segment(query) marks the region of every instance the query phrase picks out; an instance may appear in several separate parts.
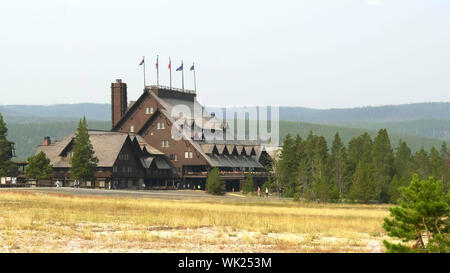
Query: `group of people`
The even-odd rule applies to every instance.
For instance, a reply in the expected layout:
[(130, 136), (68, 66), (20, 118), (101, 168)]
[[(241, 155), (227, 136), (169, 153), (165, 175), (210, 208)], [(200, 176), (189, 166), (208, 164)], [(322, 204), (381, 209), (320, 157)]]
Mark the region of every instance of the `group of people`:
[[(279, 199), (282, 199), (283, 188), (281, 186), (279, 189)], [(269, 190), (267, 186), (265, 189), (265, 198), (268, 198), (269, 196)], [(257, 193), (258, 191), (258, 196), (261, 197), (261, 189), (258, 185)]]

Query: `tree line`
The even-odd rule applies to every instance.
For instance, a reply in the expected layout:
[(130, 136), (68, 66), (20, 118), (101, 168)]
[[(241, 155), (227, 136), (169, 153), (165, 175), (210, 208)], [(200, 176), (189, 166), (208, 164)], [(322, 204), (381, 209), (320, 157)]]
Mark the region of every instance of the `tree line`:
[(375, 201), (386, 203), (396, 203), (401, 196), (398, 190), (399, 186), (408, 186), (415, 172), (421, 180), (432, 176), (443, 181), (444, 187), (448, 192), (448, 182), (450, 178), (450, 154), (445, 141), (438, 151), (434, 146), (429, 152), (423, 148), (413, 154), (405, 141), (400, 140), (396, 149), (392, 147), (388, 133), (386, 129), (380, 129), (377, 135), (373, 140), (367, 132), (352, 139), (345, 145), (341, 139), (339, 133), (336, 133), (330, 148), (323, 136), (314, 135), (311, 131), (305, 139), (298, 135), (294, 137), (288, 134), (283, 143), (279, 160), (273, 161), (270, 167), (273, 176), (267, 185), (273, 189), (283, 187), (285, 196), (292, 197), (296, 200), (307, 200), (325, 202), (352, 201), (364, 203)]

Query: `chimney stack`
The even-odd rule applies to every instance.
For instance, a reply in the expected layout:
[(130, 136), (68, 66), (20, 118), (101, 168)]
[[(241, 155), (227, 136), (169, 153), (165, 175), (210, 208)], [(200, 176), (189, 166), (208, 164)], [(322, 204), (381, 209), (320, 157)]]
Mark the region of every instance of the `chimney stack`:
[(111, 108), (112, 120), (112, 129), (116, 125), (125, 114), (127, 110), (127, 87), (126, 83), (122, 83), (122, 79), (116, 79), (116, 82), (112, 83), (111, 86), (111, 104), (112, 110)]
[(51, 140), (49, 136), (45, 136), (43, 141), (42, 146), (49, 146), (51, 144)]

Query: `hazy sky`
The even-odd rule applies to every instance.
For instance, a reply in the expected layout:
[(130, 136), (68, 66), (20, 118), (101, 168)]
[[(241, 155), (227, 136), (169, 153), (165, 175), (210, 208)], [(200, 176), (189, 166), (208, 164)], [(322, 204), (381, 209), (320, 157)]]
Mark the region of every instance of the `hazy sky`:
[[(133, 101), (141, 94), (143, 87), (142, 67), (138, 65), (145, 54), (148, 85), (156, 82), (155, 58), (160, 55), (160, 84), (169, 85), (168, 58), (172, 58), (175, 69), (183, 59), (185, 63), (185, 88), (193, 88), (193, 76), (188, 69), (193, 61), (196, 63), (198, 96), (203, 103), (210, 105), (283, 105), (322, 108), (393, 104), (430, 101), (450, 101), (450, 0), (375, 0), (219, 1), (132, 1), (58, 0), (23, 1), (17, 0), (0, 2), (0, 104), (46, 104), (87, 102), (110, 103), (110, 83), (119, 77), (128, 84), (128, 98)], [(173, 70), (173, 86), (181, 88), (181, 73)]]

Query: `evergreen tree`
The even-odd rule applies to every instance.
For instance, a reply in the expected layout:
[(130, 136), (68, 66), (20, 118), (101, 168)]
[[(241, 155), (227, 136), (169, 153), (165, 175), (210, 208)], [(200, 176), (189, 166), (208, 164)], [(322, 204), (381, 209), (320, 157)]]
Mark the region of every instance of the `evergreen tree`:
[(11, 143), (6, 139), (8, 130), (1, 114), (0, 115), (0, 177), (14, 175), (17, 170), (16, 165), (11, 161), (12, 155), (12, 148)]
[(429, 175), (442, 180), (444, 171), (445, 163), (439, 151), (433, 147), (432, 147), (430, 151), (429, 160), (429, 164), (430, 170), (429, 168), (430, 173)]
[(448, 158), (449, 150), (448, 150), (446, 141), (443, 141), (441, 146), (440, 153), (442, 158), (444, 162), (446, 162)]
[(388, 252), (450, 252), (450, 194), (444, 192), (442, 182), (431, 177), (427, 180), (420, 180), (418, 175), (414, 175), (410, 185), (399, 189), (402, 197), (399, 201), (400, 207), (395, 207), (390, 209), (391, 219), (385, 218), (383, 227), (387, 232), (389, 236), (398, 238), (405, 242), (416, 241), (412, 248), (400, 243), (397, 244), (386, 241), (383, 242)]
[(331, 149), (330, 162), (330, 166), (332, 174), (332, 180), (337, 187), (339, 195), (343, 197), (344, 191), (344, 171), (346, 159), (346, 152), (345, 147), (338, 133), (336, 133), (332, 145)]
[(243, 192), (246, 193), (250, 193), (254, 191), (254, 182), (253, 175), (250, 171), (247, 176), (244, 182), (243, 188)]
[(225, 183), (221, 180), (218, 168), (213, 168), (209, 173), (207, 178), (206, 185), (206, 191), (211, 194), (216, 195), (224, 195), (225, 193)]
[(50, 163), (50, 159), (47, 158), (44, 152), (41, 151), (36, 155), (28, 158), (28, 164), (25, 169), (25, 174), (28, 179), (34, 179), (38, 180), (43, 179), (50, 179), (52, 175), (53, 171), (52, 165)]
[(450, 152), (448, 148), (447, 147), (447, 143), (444, 141), (442, 142), (440, 153), (441, 153), (441, 157), (443, 161), (442, 180), (442, 181), (444, 185), (444, 189), (447, 189), (449, 184), (450, 178)]
[(87, 181), (94, 181), (95, 179), (94, 173), (97, 165), (98, 161), (97, 157), (95, 157), (93, 147), (90, 141), (87, 126), (87, 122), (84, 116), (83, 119), (79, 121), (79, 124), (73, 142), (73, 147), (72, 149), (73, 155), (71, 158), (71, 167), (70, 169), (74, 180)]
[(371, 139), (367, 132), (355, 138), (351, 139), (349, 143), (347, 151), (348, 151), (345, 170), (344, 175), (345, 179), (344, 186), (344, 193), (349, 193), (353, 182), (357, 167), (360, 162), (364, 162), (363, 165), (368, 167), (370, 167), (372, 148), (373, 144)]
[(326, 141), (324, 137), (322, 136), (317, 136), (315, 142), (313, 156), (312, 160), (314, 168), (313, 167), (312, 176), (313, 179), (322, 180), (326, 180), (328, 177), (328, 150)]
[(350, 191), (350, 198), (358, 202), (363, 203), (367, 203), (371, 200), (376, 197), (376, 189), (374, 184), (372, 171), (369, 163), (365, 160), (362, 160), (359, 162), (353, 177), (353, 182)]
[(388, 202), (390, 198), (388, 192), (389, 184), (392, 178), (394, 170), (393, 168), (394, 162), (394, 158), (393, 151), (391, 146), (389, 137), (386, 129), (380, 129), (377, 135), (374, 140), (373, 144), (372, 157), (372, 165), (376, 188), (376, 198), (383, 202)]
[(397, 175), (394, 175), (390, 184), (389, 185), (389, 190), (390, 202), (393, 203), (397, 203), (399, 198), (402, 196), (398, 190), (401, 185), (401, 183)]
[(408, 178), (408, 184), (410, 180), (412, 175), (411, 171), (412, 165), (412, 158), (411, 151), (407, 144), (404, 141), (400, 140), (399, 145), (396, 149), (394, 164), (395, 173), (399, 179)]
[[(299, 144), (292, 138), (289, 133), (284, 140), (281, 152), (279, 166), (279, 170), (280, 186), (285, 187), (285, 196), (290, 197), (294, 194), (296, 186), (298, 163), (297, 161), (296, 148)], [(298, 142), (300, 138), (296, 137), (296, 139)]]
[(420, 178), (424, 179), (428, 178), (429, 174), (429, 168), (430, 170), (429, 163), (429, 159), (428, 154), (422, 146), (421, 150), (417, 151), (414, 155), (413, 158), (413, 170), (418, 174)]

